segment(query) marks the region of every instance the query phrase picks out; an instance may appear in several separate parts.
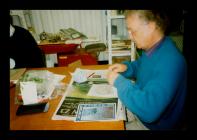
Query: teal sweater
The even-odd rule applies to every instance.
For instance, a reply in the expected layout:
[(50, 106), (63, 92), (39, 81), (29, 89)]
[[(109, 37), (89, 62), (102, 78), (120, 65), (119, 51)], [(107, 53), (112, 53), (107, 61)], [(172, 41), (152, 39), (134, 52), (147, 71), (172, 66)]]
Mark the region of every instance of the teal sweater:
[[(124, 105), (132, 112), (142, 121), (144, 125), (153, 130), (165, 129), (169, 129), (173, 128), (179, 119), (182, 112), (185, 99), (187, 82), (187, 68), (186, 63), (184, 58), (178, 50), (175, 45), (169, 37), (165, 37), (163, 41), (156, 48), (153, 53), (149, 55), (143, 52), (141, 57), (137, 60), (133, 62), (124, 62), (128, 67), (127, 71), (120, 74), (115, 81), (114, 84), (118, 91), (118, 96)], [(136, 82), (133, 84), (129, 78), (136, 78)]]

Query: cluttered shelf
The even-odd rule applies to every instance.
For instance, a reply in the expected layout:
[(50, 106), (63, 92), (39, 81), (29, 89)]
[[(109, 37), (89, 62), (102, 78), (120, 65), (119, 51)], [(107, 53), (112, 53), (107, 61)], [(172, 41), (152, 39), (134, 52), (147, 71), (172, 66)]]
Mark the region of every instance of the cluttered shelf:
[[(58, 105), (62, 99), (62, 96), (57, 96), (59, 97), (49, 100), (49, 102), (50, 106), (48, 112), (29, 115), (19, 116), (16, 115), (16, 110), (17, 112), (18, 105), (15, 104), (15, 89), (14, 87), (10, 89), (10, 129), (13, 130), (81, 130), (79, 129), (86, 130), (124, 130), (124, 122), (123, 120), (115, 121), (105, 121), (99, 122), (95, 121), (87, 122), (77, 122), (65, 120), (53, 120), (51, 119)], [(58, 67), (54, 68), (45, 68), (45, 69), (57, 74), (66, 75), (66, 77), (61, 81), (63, 82), (67, 84), (68, 84), (72, 77), (71, 78), (70, 72), (74, 72), (72, 68), (64, 67)], [(94, 65), (90, 66), (82, 66), (79, 68), (86, 69), (92, 69), (96, 70), (100, 69), (104, 69), (108, 68), (108, 65)], [(37, 69), (35, 70), (39, 70), (41, 69)]]

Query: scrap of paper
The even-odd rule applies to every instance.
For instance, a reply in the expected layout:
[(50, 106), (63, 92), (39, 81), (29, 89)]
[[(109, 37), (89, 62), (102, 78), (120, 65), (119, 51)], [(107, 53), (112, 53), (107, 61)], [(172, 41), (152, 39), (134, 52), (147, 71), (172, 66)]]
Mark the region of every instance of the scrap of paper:
[(30, 104), (34, 104), (38, 103), (37, 92), (36, 83), (30, 81), (28, 82), (20, 82), (20, 89), (23, 101), (23, 104), (26, 105)]

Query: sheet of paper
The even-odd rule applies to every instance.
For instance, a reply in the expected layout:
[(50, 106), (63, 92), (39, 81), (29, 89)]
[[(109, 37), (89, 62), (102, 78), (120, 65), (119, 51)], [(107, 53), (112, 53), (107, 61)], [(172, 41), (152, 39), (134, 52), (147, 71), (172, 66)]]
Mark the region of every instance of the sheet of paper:
[(117, 97), (117, 89), (114, 87), (108, 84), (93, 84), (88, 93), (88, 96), (92, 96), (103, 97)]
[(20, 89), (23, 101), (23, 104), (26, 105), (30, 104), (34, 104), (38, 103), (37, 94), (37, 92), (36, 83), (30, 81), (28, 82), (20, 82)]
[(78, 83), (81, 83), (87, 81), (87, 79), (86, 72), (79, 69), (75, 69), (77, 70), (73, 73), (73, 80)]

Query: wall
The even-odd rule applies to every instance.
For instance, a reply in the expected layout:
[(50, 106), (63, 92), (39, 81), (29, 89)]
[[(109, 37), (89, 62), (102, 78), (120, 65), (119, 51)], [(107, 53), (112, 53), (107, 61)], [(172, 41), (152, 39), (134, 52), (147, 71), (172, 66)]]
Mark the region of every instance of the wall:
[(64, 29), (72, 27), (73, 28), (83, 33), (89, 37), (96, 37), (101, 40), (104, 41), (106, 40), (106, 26), (104, 10), (31, 10), (32, 20), (36, 33), (40, 34), (40, 33), (44, 31), (52, 33), (57, 33), (60, 29), (64, 28)]

